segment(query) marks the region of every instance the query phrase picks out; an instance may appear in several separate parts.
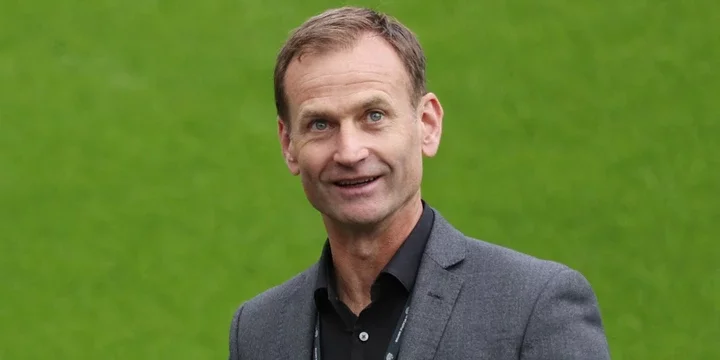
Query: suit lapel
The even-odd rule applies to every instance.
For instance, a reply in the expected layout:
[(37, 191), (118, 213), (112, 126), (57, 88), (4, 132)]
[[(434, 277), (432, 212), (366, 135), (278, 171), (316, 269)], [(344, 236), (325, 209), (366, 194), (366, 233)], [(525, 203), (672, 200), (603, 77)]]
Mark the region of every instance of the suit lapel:
[(304, 281), (299, 282), (299, 286), (287, 295), (284, 306), (281, 311), (278, 333), (280, 336), (274, 340), (273, 348), (274, 352), (270, 358), (274, 360), (279, 359), (293, 360), (300, 359), (311, 359), (312, 345), (315, 321), (316, 309), (313, 299), (314, 279), (316, 278), (317, 268), (317, 263), (310, 270), (306, 272)]
[[(410, 312), (399, 354), (400, 359), (415, 360), (429, 360), (434, 358), (441, 338), (450, 317), (463, 284), (463, 279), (452, 272), (451, 267), (463, 261), (466, 253), (465, 241), (463, 235), (452, 227), (435, 209), (435, 220), (418, 273), (413, 295)], [(270, 358), (291, 360), (302, 359), (311, 359), (316, 308), (313, 299), (313, 291), (318, 268), (317, 263), (305, 273), (303, 280), (297, 282), (298, 286), (286, 294), (285, 305), (281, 310), (277, 333), (279, 337), (274, 339), (273, 350)]]
[(433, 359), (463, 284), (463, 279), (451, 271), (451, 267), (463, 261), (466, 251), (464, 239), (460, 233), (452, 227), (436, 212), (435, 221), (419, 271), (413, 295), (406, 333), (403, 338), (399, 355), (399, 359), (426, 360)]

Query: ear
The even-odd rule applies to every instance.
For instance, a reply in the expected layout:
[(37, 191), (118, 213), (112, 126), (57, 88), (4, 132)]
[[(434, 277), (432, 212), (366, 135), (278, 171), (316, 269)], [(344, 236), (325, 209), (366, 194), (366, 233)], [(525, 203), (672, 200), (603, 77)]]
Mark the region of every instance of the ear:
[(420, 117), (422, 129), (421, 138), (422, 144), (422, 151), (425, 156), (430, 157), (435, 156), (438, 150), (440, 142), (442, 130), (442, 123), (444, 112), (439, 100), (436, 95), (432, 93), (428, 93), (421, 99), (419, 108), (420, 112)]
[(294, 148), (292, 139), (290, 135), (291, 134), (291, 130), (289, 125), (278, 116), (278, 135), (281, 146), (283, 157), (288, 168), (293, 175), (299, 175), (299, 168), (296, 156), (294, 153)]

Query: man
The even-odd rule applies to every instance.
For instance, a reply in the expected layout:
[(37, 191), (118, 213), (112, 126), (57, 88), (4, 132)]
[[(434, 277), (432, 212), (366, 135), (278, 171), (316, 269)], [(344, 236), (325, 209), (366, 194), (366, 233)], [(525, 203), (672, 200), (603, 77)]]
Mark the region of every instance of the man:
[(440, 359), (585, 359), (609, 359), (608, 349), (594, 292), (581, 274), (561, 264), (545, 261), (463, 235), (421, 198), (422, 159), (438, 152), (444, 113), (437, 96), (425, 90), (425, 58), (413, 33), (391, 17), (363, 8), (346, 7), (327, 11), (308, 20), (292, 34), (278, 56), (275, 73), (275, 90), (279, 137), (284, 159), (291, 173), (299, 176), (308, 200), (321, 215), (329, 237), (318, 263), (286, 282), (240, 305), (231, 324), (229, 360), (281, 359), (319, 359), (326, 360), (397, 359), (419, 360)]

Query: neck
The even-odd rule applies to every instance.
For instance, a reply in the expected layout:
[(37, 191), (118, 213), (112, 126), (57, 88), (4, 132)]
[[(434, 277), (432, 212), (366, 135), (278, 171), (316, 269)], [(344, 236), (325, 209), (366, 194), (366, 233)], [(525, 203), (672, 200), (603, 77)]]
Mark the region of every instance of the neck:
[(351, 229), (336, 225), (326, 224), (328, 232), (336, 278), (336, 286), (340, 298), (356, 315), (371, 303), (371, 287), (380, 273), (403, 243), (418, 221), (422, 213), (422, 203), (419, 195), (411, 200), (382, 223), (359, 232), (357, 228)]

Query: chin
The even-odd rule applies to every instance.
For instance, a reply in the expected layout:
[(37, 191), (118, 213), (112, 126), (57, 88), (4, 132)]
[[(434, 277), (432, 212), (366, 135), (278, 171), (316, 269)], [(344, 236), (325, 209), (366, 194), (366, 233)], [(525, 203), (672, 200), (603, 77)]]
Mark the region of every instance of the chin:
[(388, 205), (376, 204), (345, 204), (337, 206), (333, 206), (329, 204), (326, 208), (319, 210), (326, 218), (336, 223), (351, 226), (370, 226), (378, 223), (385, 219), (389, 212)]
[(385, 218), (383, 217), (372, 214), (362, 213), (358, 214), (354, 213), (342, 213), (338, 214), (330, 214), (329, 218), (331, 218), (336, 222), (343, 225), (353, 227), (366, 227), (375, 225), (381, 222)]

